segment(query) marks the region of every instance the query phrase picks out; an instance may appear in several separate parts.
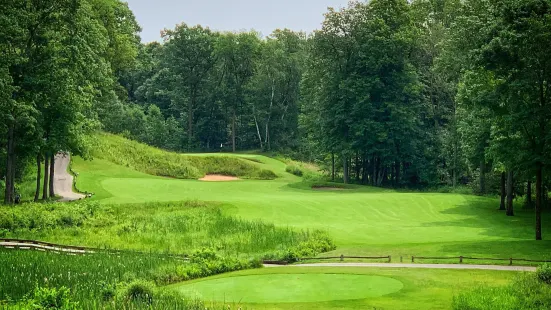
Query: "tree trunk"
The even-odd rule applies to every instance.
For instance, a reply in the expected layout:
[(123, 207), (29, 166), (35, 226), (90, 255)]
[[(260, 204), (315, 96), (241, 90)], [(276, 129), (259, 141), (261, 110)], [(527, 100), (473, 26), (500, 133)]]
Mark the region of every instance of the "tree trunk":
[(486, 189), (485, 174), (486, 166), (485, 161), (486, 160), (482, 159), (480, 165), (480, 178), (479, 182), (480, 188), (480, 194), (483, 195), (486, 193)]
[(537, 163), (536, 178), (536, 205), (535, 209), (536, 221), (535, 234), (536, 232), (536, 240), (542, 240), (541, 223), (541, 213), (543, 205), (543, 163)]
[(45, 157), (44, 170), (43, 186), (43, 190), (42, 199), (45, 200), (48, 198), (48, 193), (49, 193), (48, 189), (49, 175), (49, 157), (47, 153), (46, 153), (44, 157)]
[(253, 117), (254, 119), (257, 132), (257, 135), (259, 139), (260, 147), (261, 150), (264, 150), (264, 147), (262, 137), (260, 132), (258, 123), (255, 111), (254, 104), (253, 107)]
[(42, 154), (38, 153), (36, 159), (37, 169), (36, 188), (35, 192), (34, 201), (36, 202), (38, 201), (40, 196), (41, 182), (41, 155)]
[(532, 181), (528, 181), (527, 184), (526, 201), (527, 206), (531, 207), (532, 205)]
[(343, 182), (346, 184), (350, 183), (349, 182), (349, 174), (348, 163), (348, 159), (343, 153)]
[(501, 177), (500, 187), (501, 193), (501, 197), (500, 206), (499, 210), (506, 210), (505, 204), (506, 194), (506, 173), (504, 172), (502, 172)]
[(355, 171), (356, 183), (360, 184), (360, 170), (361, 168), (359, 162), (359, 157), (358, 152), (356, 152), (355, 161)]
[(50, 160), (50, 164), (49, 183), (49, 196), (51, 197), (55, 197), (54, 185), (55, 169), (55, 156), (56, 155), (52, 154)]
[(332, 169), (331, 180), (334, 181), (335, 181), (335, 155), (336, 154), (332, 153)]
[(269, 129), (269, 125), (271, 121), (272, 111), (274, 101), (275, 93), (275, 79), (272, 79), (271, 96), (269, 109), (268, 113), (268, 117), (266, 122), (265, 131), (265, 143), (264, 143), (269, 151), (271, 148), (270, 138)]
[(236, 113), (234, 109), (232, 117), (232, 151), (235, 152), (236, 150)]
[(508, 171), (507, 176), (507, 196), (506, 215), (509, 216), (514, 216), (513, 203), (513, 173), (512, 171)]
[(400, 165), (400, 161), (396, 160), (395, 163), (395, 177), (396, 187), (400, 187), (400, 172), (401, 168)]
[(14, 200), (15, 185), (13, 176), (15, 172), (15, 160), (14, 143), (15, 145), (14, 138), (14, 125), (13, 123), (8, 127), (7, 148), (6, 173), (6, 180), (5, 178), (6, 185), (5, 192), (4, 203), (9, 204), (13, 204)]
[(192, 146), (193, 136), (193, 110), (195, 105), (196, 97), (195, 90), (193, 90), (191, 95), (191, 99), (188, 106), (188, 147), (190, 150)]

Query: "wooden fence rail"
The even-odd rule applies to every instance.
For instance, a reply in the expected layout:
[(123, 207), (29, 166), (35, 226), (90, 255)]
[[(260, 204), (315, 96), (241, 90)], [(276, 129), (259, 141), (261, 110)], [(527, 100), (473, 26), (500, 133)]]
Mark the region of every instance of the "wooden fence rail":
[[(188, 260), (187, 254), (176, 254), (149, 252), (130, 250), (123, 250), (104, 248), (98, 248), (57, 244), (34, 240), (4, 238), (0, 238), (0, 247), (12, 249), (32, 250), (47, 251), (77, 255), (98, 253), (121, 254), (129, 254), (152, 255), (167, 257), (184, 260)], [(411, 256), (411, 263), (415, 263), (418, 260), (459, 260), (460, 265), (466, 260), (501, 261), (508, 261), (511, 266), (514, 261), (522, 262), (543, 263), (551, 263), (551, 260), (537, 260), (521, 258), (488, 258), (464, 256), (438, 257), (420, 256)], [(363, 259), (370, 260), (383, 259), (390, 263), (392, 262), (392, 256), (349, 256), (342, 255), (338, 256), (300, 258), (299, 261), (316, 260), (323, 260), (338, 259), (343, 262), (346, 259)], [(263, 264), (275, 264), (284, 265), (290, 263), (285, 261), (265, 260)], [(403, 263), (403, 257), (400, 255), (400, 262)]]

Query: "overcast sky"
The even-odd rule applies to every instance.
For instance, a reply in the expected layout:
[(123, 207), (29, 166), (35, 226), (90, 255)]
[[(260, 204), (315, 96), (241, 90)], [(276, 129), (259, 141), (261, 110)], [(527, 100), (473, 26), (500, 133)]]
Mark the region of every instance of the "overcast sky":
[(177, 24), (184, 22), (190, 25), (200, 24), (214, 30), (227, 31), (234, 31), (255, 29), (264, 35), (268, 35), (277, 28), (288, 28), (293, 30), (310, 32), (315, 29), (319, 29), (325, 13), (328, 7), (340, 8), (347, 5), (348, 0), (126, 0), (136, 16), (139, 23), (143, 29), (141, 36), (144, 43), (160, 39), (160, 31), (165, 28), (173, 28)]

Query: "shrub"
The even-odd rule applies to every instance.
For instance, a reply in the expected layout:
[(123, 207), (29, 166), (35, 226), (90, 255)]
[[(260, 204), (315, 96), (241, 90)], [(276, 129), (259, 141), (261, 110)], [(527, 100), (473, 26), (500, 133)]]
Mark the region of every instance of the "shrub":
[(263, 180), (272, 180), (277, 178), (277, 176), (273, 171), (265, 169), (263, 169), (259, 171), (254, 178), (256, 179)]
[(301, 169), (294, 165), (287, 165), (286, 168), (286, 172), (290, 173), (297, 176), (302, 177), (303, 175), (303, 171)]
[(136, 302), (151, 304), (153, 300), (155, 288), (155, 284), (147, 281), (141, 280), (136, 280), (122, 286), (121, 290), (117, 294), (117, 300)]
[(551, 286), (551, 265), (547, 264), (544, 264), (537, 269), (536, 274), (539, 280), (547, 284), (550, 284)]
[(23, 309), (32, 309), (34, 310), (51, 309), (68, 310), (79, 309), (78, 303), (71, 301), (70, 296), (70, 290), (64, 287), (58, 288), (60, 289), (41, 287), (43, 288), (36, 287), (31, 296), (26, 298)]
[(468, 292), (461, 294), (453, 298), (453, 309), (458, 310), (505, 310), (528, 309), (551, 309), (551, 286), (547, 285), (543, 285), (536, 275), (531, 274), (520, 276), (507, 286), (497, 287), (480, 287)]

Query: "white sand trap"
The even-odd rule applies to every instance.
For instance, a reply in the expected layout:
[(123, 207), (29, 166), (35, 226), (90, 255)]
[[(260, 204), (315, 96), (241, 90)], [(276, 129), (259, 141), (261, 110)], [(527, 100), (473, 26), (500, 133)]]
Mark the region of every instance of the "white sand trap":
[(233, 176), (217, 175), (206, 175), (206, 176), (198, 180), (201, 180), (199, 181), (217, 182), (236, 181), (240, 179), (238, 178)]

